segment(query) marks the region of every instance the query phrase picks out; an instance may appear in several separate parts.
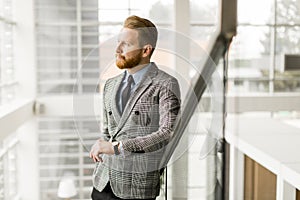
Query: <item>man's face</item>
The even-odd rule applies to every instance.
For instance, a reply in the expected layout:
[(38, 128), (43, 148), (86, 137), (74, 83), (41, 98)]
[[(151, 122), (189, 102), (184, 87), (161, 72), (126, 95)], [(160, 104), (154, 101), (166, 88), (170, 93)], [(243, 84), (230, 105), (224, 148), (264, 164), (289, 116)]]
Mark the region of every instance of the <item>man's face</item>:
[(123, 28), (120, 32), (120, 33), (118, 37), (118, 45), (116, 49), (116, 65), (121, 69), (127, 69), (132, 68), (136, 66), (141, 62), (142, 56), (142, 49), (139, 45), (138, 37), (138, 33), (136, 30), (125, 28)]

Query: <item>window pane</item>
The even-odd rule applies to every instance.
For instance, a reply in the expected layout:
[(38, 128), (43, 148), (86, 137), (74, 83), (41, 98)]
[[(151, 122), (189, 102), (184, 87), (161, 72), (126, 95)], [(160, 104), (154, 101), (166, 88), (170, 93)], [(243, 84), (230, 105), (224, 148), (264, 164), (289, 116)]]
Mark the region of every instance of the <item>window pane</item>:
[(100, 10), (99, 13), (99, 21), (102, 22), (123, 22), (128, 16), (129, 15), (127, 10), (123, 9), (125, 10)]
[(5, 18), (6, 19), (12, 20), (13, 18), (12, 0), (0, 0), (0, 16)]
[(281, 26), (276, 29), (276, 37), (277, 35), (276, 42), (276, 53), (279, 54), (285, 53), (286, 54), (299, 54), (300, 52), (300, 33), (299, 35), (300, 30), (300, 26), (296, 26), (290, 27)]
[(215, 24), (217, 23), (218, 1), (216, 0), (190, 0), (190, 13), (191, 23)]
[[(240, 92), (242, 91), (241, 87), (244, 87), (244, 92), (249, 92), (253, 91), (249, 86), (248, 88), (248, 83), (243, 83), (243, 80), (248, 79), (255, 81), (261, 80), (262, 81), (268, 79), (269, 75), (270, 59), (270, 27), (260, 27), (244, 26), (240, 26), (236, 37), (233, 41), (231, 48), (230, 46), (229, 60), (229, 64), (228, 75), (230, 79), (241, 79), (231, 86), (232, 91), (235, 91), (234, 87), (236, 86)], [(266, 89), (264, 82), (262, 85), (257, 86), (258, 92), (264, 92)]]
[(111, 1), (101, 0), (99, 2), (99, 20), (102, 22), (118, 22), (123, 23), (124, 19), (125, 19), (130, 15), (139, 15), (137, 16), (148, 18), (152, 20), (157, 24), (162, 23), (171, 23), (173, 18), (173, 0), (158, 1), (160, 0), (150, 0), (146, 1), (136, 0), (115, 0)]
[[(274, 91), (277, 92), (295, 92), (299, 93), (300, 91), (300, 82), (299, 78), (300, 76), (300, 72), (292, 74), (286, 73), (279, 75), (276, 76), (276, 79), (274, 83)], [(285, 78), (287, 79), (285, 80), (278, 80), (278, 79), (283, 76)]]
[(39, 6), (56, 6), (71, 7), (76, 7), (76, 0), (50, 0), (52, 1), (46, 0), (38, 0), (40, 1), (36, 1), (36, 5)]
[(64, 22), (71, 22), (75, 23), (77, 19), (76, 18), (76, 7), (70, 7), (72, 6), (64, 7), (60, 7), (61, 4), (58, 4), (54, 6), (49, 5), (42, 7), (45, 9), (42, 9), (38, 7), (36, 12), (37, 16), (37, 22), (51, 22), (55, 23)]
[(277, 22), (280, 24), (292, 24), (292, 25), (300, 23), (300, 4), (299, 0), (277, 0), (277, 11), (276, 9)]
[[(100, 25), (99, 29), (100, 35), (100, 43), (104, 42), (112, 37), (117, 35), (121, 29), (122, 27), (121, 22), (120, 25)], [(114, 42), (116, 42), (115, 44), (117, 45), (117, 41)]]
[(129, 4), (128, 0), (108, 0), (110, 1), (104, 0), (98, 0), (99, 4), (99, 8), (100, 10), (109, 9), (117, 9), (115, 10), (122, 9), (127, 9), (129, 5)]
[(199, 45), (205, 49), (208, 47), (209, 43), (209, 41), (213, 35), (213, 34), (216, 30), (216, 26), (191, 26), (190, 29), (190, 35)]
[(274, 87), (275, 91), (280, 92), (291, 92), (299, 90), (299, 81), (296, 80), (300, 78), (300, 72), (298, 71), (288, 71), (284, 72), (284, 54), (300, 54), (300, 37), (299, 33), (300, 29), (300, 26), (287, 27), (281, 26), (276, 29), (276, 51), (275, 74), (275, 78)]
[[(244, 26), (240, 26), (236, 37), (233, 42), (230, 48), (230, 63), (231, 68), (241, 69), (248, 69), (244, 75), (243, 71), (238, 71), (241, 73), (235, 74), (233, 70), (229, 75), (231, 77), (235, 76), (240, 77), (263, 77), (262, 71), (268, 71), (270, 63), (269, 64), (270, 48), (270, 27), (258, 27)], [(253, 73), (250, 72), (253, 68)]]
[[(162, 26), (159, 24), (171, 24), (173, 19), (173, 0), (160, 1), (156, 0), (146, 1), (135, 0), (131, 0), (132, 5), (134, 6), (134, 10), (136, 9), (140, 11), (136, 13), (136, 14), (141, 16), (142, 17), (148, 18), (154, 22), (154, 23), (160, 27)], [(147, 6), (145, 6), (145, 2), (147, 2)], [(135, 15), (135, 12), (135, 11), (131, 13)]]
[(81, 15), (82, 15), (81, 17), (83, 22), (86, 21), (95, 21), (95, 22), (99, 20), (97, 20), (98, 18), (98, 14), (99, 10), (97, 8), (93, 7), (87, 9), (83, 8), (82, 7), (82, 11)]
[(269, 80), (252, 80), (248, 78), (244, 79), (232, 79), (228, 80), (228, 89), (229, 93), (234, 94), (239, 94), (251, 92), (249, 93), (255, 93), (260, 92), (265, 93), (269, 91)]
[(238, 23), (243, 23), (260, 24), (264, 24), (271, 23), (272, 21), (274, 10), (274, 0), (263, 0), (265, 1), (257, 0), (250, 0), (252, 1), (246, 0), (240, 0), (238, 3)]

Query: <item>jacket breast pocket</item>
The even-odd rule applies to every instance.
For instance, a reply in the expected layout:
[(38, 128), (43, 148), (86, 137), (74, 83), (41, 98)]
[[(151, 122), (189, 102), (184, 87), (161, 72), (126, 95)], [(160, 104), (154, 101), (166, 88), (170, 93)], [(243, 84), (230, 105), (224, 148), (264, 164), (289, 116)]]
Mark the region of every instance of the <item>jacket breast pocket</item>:
[(132, 119), (136, 125), (144, 126), (148, 126), (151, 122), (151, 120), (150, 116), (146, 113), (142, 112), (138, 110), (134, 110), (136, 111), (133, 111), (132, 115)]
[(132, 120), (133, 120), (135, 124), (142, 126), (150, 126), (158, 124), (159, 114), (159, 101), (158, 96), (154, 95), (156, 96), (143, 96), (137, 103), (134, 108), (132, 112)]
[(159, 108), (157, 104), (152, 104), (154, 105), (149, 105), (146, 107), (139, 107), (139, 109), (137, 110), (133, 110), (132, 115), (132, 119), (136, 125), (145, 126), (150, 126), (157, 127), (159, 124)]

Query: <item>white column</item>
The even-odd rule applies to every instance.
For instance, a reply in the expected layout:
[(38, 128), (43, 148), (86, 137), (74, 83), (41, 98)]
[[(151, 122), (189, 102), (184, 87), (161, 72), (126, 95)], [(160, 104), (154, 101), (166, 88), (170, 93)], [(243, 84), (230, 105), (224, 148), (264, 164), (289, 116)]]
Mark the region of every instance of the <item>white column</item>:
[[(34, 0), (27, 0), (25, 1), (14, 1), (14, 20), (16, 23), (14, 39), (14, 58), (16, 74), (16, 80), (18, 81), (19, 85), (17, 97), (18, 100), (27, 99), (34, 100), (36, 96), (36, 76), (35, 33), (35, 17)], [(19, 140), (17, 177), (18, 177), (18, 190), (22, 200), (39, 200), (39, 179), (38, 156), (38, 138), (36, 124), (36, 119), (28, 112), (33, 112), (32, 105), (30, 109), (26, 114), (28, 118), (26, 122), (16, 130)]]
[(38, 136), (37, 132), (36, 119), (32, 118), (17, 130), (19, 140), (18, 159), (18, 190), (22, 200), (40, 200), (39, 195), (39, 177), (38, 154)]
[[(174, 3), (175, 8), (174, 9), (175, 13), (174, 14), (174, 30), (176, 31), (175, 36), (175, 46), (177, 55), (175, 55), (175, 69), (177, 73), (177, 74), (181, 76), (181, 80), (185, 80), (183, 81), (188, 82), (190, 81), (189, 72), (191, 68), (190, 64), (188, 62), (190, 58), (190, 44), (188, 39), (190, 34), (190, 7), (189, 0), (175, 0)], [(185, 97), (188, 88), (183, 88), (183, 86), (187, 87), (186, 83), (182, 84), (181, 83), (181, 87), (182, 97)]]
[[(188, 198), (188, 151), (186, 150), (184, 154), (182, 154), (180, 158), (176, 161), (172, 167), (172, 199), (178, 199), (183, 200)], [(174, 17), (174, 30), (180, 34), (189, 35), (189, 29), (190, 23), (189, 14), (190, 10), (189, 5), (189, 0), (174, 0), (174, 12), (175, 10)], [(177, 74), (181, 75), (184, 79), (188, 78), (188, 73), (189, 68), (188, 63), (179, 57), (182, 57), (188, 60), (189, 56), (189, 43), (179, 38), (183, 37), (181, 36), (174, 38), (175, 40), (176, 53), (179, 55), (175, 57), (175, 67)], [(180, 143), (184, 146), (188, 147), (188, 137), (182, 137)], [(181, 90), (183, 94), (182, 93), (183, 98), (185, 96), (184, 92), (188, 90), (182, 86), (187, 84), (181, 84)]]
[(234, 147), (234, 145), (230, 145), (230, 158), (229, 169), (230, 169), (229, 176), (229, 200), (245, 199), (244, 198), (244, 154)]
[(295, 200), (296, 198), (296, 189), (291, 185), (284, 181), (279, 173), (278, 175), (277, 173), (276, 190), (276, 200)]

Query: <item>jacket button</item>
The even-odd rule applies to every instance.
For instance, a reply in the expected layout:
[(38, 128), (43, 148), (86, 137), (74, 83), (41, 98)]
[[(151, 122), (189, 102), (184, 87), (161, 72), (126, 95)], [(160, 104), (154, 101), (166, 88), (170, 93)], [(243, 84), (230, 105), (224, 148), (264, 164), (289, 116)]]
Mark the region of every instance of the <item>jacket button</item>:
[(112, 115), (112, 111), (109, 111), (108, 114), (111, 115)]
[(140, 114), (139, 111), (135, 111), (135, 115), (139, 115)]

